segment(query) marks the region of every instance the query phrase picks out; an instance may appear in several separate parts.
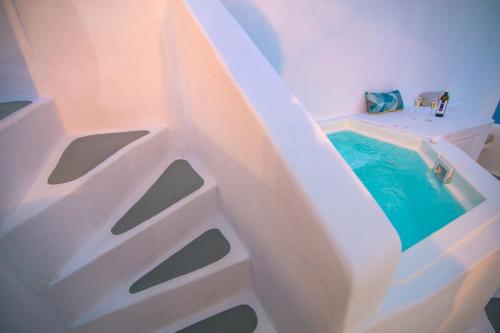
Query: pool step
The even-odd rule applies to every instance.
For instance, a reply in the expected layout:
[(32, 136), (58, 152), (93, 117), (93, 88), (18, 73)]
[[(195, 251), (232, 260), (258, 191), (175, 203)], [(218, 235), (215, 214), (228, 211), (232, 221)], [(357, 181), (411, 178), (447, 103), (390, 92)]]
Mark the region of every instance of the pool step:
[(204, 182), (202, 177), (193, 169), (189, 162), (183, 159), (178, 159), (168, 166), (158, 179), (150, 188), (127, 212), (112, 228), (111, 232), (116, 235), (121, 234), (135, 227), (184, 198), (198, 189), (202, 186)]
[[(173, 251), (154, 264), (145, 271), (122, 285), (97, 305), (81, 315), (70, 327), (70, 332), (151, 332), (204, 309), (246, 289), (250, 287), (250, 266), (249, 257), (247, 252), (225, 222), (209, 229), (183, 242)], [(224, 238), (230, 243), (230, 250), (226, 255), (214, 262), (206, 261), (204, 266), (191, 271), (194, 266), (189, 260), (200, 260), (192, 257), (196, 255), (205, 256), (201, 252), (178, 256), (193, 242), (199, 242), (199, 237), (208, 231), (214, 229), (219, 229)], [(174, 264), (176, 272), (182, 271), (187, 273), (168, 280), (160, 275), (165, 272), (158, 269), (165, 260), (176, 256), (188, 261)], [(142, 279), (154, 282), (141, 284), (148, 287), (139, 292), (131, 293), (129, 288)], [(207, 242), (203, 247), (205, 252), (211, 242)]]
[(48, 176), (48, 184), (60, 184), (72, 181), (79, 178), (92, 170), (108, 158), (127, 145), (149, 133), (149, 131), (143, 130), (138, 131), (118, 132), (113, 133), (97, 134), (79, 137), (73, 140), (65, 149), (51, 174)]
[(101, 229), (103, 221), (107, 221), (118, 210), (122, 207), (124, 199), (133, 194), (136, 188), (141, 187), (145, 177), (151, 174), (165, 157), (165, 152), (169, 150), (169, 133), (166, 127), (148, 128), (150, 133), (134, 141), (111, 156), (85, 175), (71, 182), (52, 186), (46, 182), (65, 148), (74, 138), (68, 137), (60, 143), (39, 174), (28, 193), (21, 202), (20, 206), (11, 213), (0, 230), (0, 248), (7, 263), (28, 289), (37, 292), (49, 284), (68, 261), (80, 251)]
[(204, 178), (204, 185), (196, 191), (135, 228), (121, 235), (113, 235), (110, 231), (111, 227), (119, 217), (141, 197), (164, 169), (166, 165), (170, 165), (172, 160), (168, 160), (158, 167), (158, 171), (145, 182), (146, 187), (138, 191), (128, 201), (123, 210), (117, 212), (115, 217), (111, 218), (108, 223), (104, 223), (101, 231), (74, 257), (68, 262), (41, 295), (58, 313), (63, 320), (68, 323), (72, 322), (85, 311), (102, 301), (107, 294), (113, 291), (117, 284), (129, 283), (133, 278), (137, 279), (137, 274), (145, 271), (162, 258), (176, 249), (179, 243), (184, 240), (191, 240), (193, 233), (199, 233), (223, 222), (223, 218), (218, 213), (218, 198), (217, 187), (213, 179), (203, 171), (194, 159), (189, 156), (184, 156)]
[(212, 306), (175, 323), (157, 331), (154, 333), (219, 333), (223, 332), (240, 333), (276, 333), (276, 331), (254, 295), (250, 290), (248, 290), (231, 297), (218, 304)]

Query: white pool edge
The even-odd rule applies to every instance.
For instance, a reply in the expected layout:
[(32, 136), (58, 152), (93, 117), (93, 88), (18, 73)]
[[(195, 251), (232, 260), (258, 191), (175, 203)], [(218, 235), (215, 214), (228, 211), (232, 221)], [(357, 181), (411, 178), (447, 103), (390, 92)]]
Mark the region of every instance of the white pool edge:
[[(318, 124), (326, 134), (341, 130), (352, 130), (364, 135), (417, 151), (431, 168), (436, 156), (441, 156), (454, 167), (457, 173), (455, 183), (448, 187), (457, 196), (457, 187), (469, 183), (485, 200), (466, 212), (461, 216), (408, 249), (401, 254), (400, 261), (378, 312), (367, 322), (362, 331), (377, 332), (381, 329), (386, 330), (395, 322), (403, 319), (407, 321), (416, 314), (416, 308), (425, 304), (431, 311), (438, 299), (451, 301), (458, 296), (444, 292), (463, 279), (472, 275), (485, 262), (497, 260), (500, 256), (500, 186), (497, 180), (493, 177), (462, 151), (443, 139), (434, 141), (403, 132), (350, 119), (339, 119)], [(487, 266), (484, 275), (500, 276), (500, 267)], [(498, 277), (496, 282), (484, 283), (483, 290), (494, 290), (500, 282)], [(437, 308), (432, 311), (443, 311), (454, 312), (443, 307), (441, 310)], [(466, 201), (472, 198), (459, 198)]]

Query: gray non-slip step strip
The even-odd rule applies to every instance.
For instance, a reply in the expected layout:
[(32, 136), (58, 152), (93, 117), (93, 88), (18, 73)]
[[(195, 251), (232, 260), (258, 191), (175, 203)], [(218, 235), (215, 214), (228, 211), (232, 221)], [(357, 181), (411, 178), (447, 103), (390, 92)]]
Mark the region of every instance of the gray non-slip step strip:
[(48, 183), (53, 185), (65, 183), (77, 179), (90, 171), (125, 146), (149, 133), (149, 131), (143, 130), (141, 131), (117, 132), (118, 133), (99, 134), (81, 137), (74, 140), (67, 146), (54, 169), (48, 179)]
[(240, 305), (227, 310), (226, 310), (192, 325), (176, 332), (177, 333), (253, 333), (257, 326), (258, 319), (254, 310), (248, 305)]
[(495, 332), (500, 333), (500, 298), (493, 297), (488, 303), (485, 308), (485, 311), (490, 322), (495, 331)]
[(111, 229), (112, 233), (117, 235), (125, 232), (144, 222), (195, 191), (203, 186), (204, 181), (196, 172), (186, 160), (179, 159), (170, 164), (158, 179), (149, 189), (127, 212)]
[(7, 117), (8, 116), (18, 110), (31, 103), (31, 101), (12, 101), (10, 102), (1, 102), (0, 105), (0, 120)]
[(157, 285), (207, 266), (221, 259), (229, 253), (231, 247), (228, 241), (218, 229), (210, 229), (192, 241), (187, 245), (164, 261), (148, 273), (135, 282), (129, 289), (129, 293), (136, 293), (151, 287)]

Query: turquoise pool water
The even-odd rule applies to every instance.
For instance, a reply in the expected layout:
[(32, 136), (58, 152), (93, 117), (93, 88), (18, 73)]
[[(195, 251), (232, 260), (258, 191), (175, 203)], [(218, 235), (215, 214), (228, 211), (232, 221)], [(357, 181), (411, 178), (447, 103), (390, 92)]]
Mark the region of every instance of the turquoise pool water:
[(361, 181), (369, 191), (382, 209), (397, 231), (402, 242), (402, 250), (405, 250), (452, 221), (466, 212), (445, 187), (445, 186), (436, 180), (425, 163), (415, 151), (399, 147), (392, 144), (367, 137), (351, 131), (340, 131), (328, 135), (329, 139), (347, 162)]

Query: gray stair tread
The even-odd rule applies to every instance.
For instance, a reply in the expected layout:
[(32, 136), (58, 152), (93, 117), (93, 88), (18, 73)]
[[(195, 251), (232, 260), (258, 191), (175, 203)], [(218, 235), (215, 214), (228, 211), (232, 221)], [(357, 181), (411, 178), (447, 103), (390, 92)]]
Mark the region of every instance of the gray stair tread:
[(129, 289), (130, 293), (136, 293), (175, 278), (189, 273), (209, 265), (219, 260), (229, 253), (230, 249), (230, 245), (228, 241), (218, 229), (210, 229), (192, 241), (187, 245), (164, 261), (148, 273), (135, 282)]
[(177, 333), (252, 333), (256, 329), (258, 321), (255, 311), (248, 305), (240, 305), (219, 313), (176, 332)]
[(30, 104), (32, 102), (30, 101), (13, 101), (9, 102), (1, 102), (0, 105), (0, 120), (1, 120), (6, 117), (25, 106)]
[(150, 132), (142, 129), (141, 131), (133, 131), (91, 135), (78, 138), (72, 141), (64, 151), (56, 166), (47, 180), (49, 184), (60, 184), (72, 181), (86, 174), (115, 153), (127, 145)]
[(151, 187), (127, 212), (111, 229), (113, 234), (121, 234), (133, 228), (169, 207), (198, 189), (204, 184), (204, 180), (200, 177), (187, 161), (180, 159), (170, 164), (158, 179)]
[(500, 332), (500, 298), (492, 298), (488, 303), (485, 308), (485, 311), (487, 315), (488, 319), (495, 330), (495, 332)]

